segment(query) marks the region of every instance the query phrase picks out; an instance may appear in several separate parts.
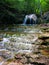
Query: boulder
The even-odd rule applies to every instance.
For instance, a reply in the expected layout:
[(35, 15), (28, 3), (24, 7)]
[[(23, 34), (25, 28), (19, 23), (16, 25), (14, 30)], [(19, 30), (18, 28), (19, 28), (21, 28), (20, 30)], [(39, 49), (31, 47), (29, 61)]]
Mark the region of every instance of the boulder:
[(45, 12), (43, 16), (43, 19), (47, 21), (49, 21), (49, 11), (47, 12)]

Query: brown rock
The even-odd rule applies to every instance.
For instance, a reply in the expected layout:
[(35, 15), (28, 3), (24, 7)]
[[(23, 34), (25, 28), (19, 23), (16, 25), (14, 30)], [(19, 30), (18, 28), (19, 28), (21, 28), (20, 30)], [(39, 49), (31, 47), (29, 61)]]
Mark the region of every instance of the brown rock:
[(31, 58), (29, 58), (29, 63), (33, 63), (35, 61)]
[(6, 62), (2, 65), (24, 65), (22, 63), (15, 61), (17, 62)]
[(31, 58), (31, 54), (25, 54), (26, 59), (27, 58)]
[(0, 56), (0, 62), (4, 60), (4, 58)]
[(31, 63), (27, 64), (24, 65), (35, 65), (33, 64), (29, 64)]
[(18, 54), (14, 56), (16, 57), (14, 58), (18, 59), (22, 59), (22, 58), (21, 54)]
[(37, 59), (36, 57), (35, 62), (39, 63), (37, 64), (49, 65), (49, 58), (45, 56), (42, 55), (42, 56)]
[(20, 62), (24, 64), (27, 63), (27, 59), (24, 55), (23, 58), (19, 61), (22, 61)]
[(12, 62), (7, 65), (22, 65), (22, 63)]
[(34, 59), (39, 57), (39, 55), (38, 54), (35, 54), (31, 55), (31, 59), (32, 57)]

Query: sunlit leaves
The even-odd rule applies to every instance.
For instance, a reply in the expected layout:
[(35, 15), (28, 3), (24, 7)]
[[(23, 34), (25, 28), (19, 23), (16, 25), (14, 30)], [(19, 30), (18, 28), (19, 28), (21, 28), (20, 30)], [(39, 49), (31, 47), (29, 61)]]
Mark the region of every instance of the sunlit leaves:
[(43, 12), (48, 11), (49, 7), (49, 3), (48, 5), (49, 1), (49, 0), (41, 0), (41, 7)]
[[(19, 11), (27, 11), (27, 12), (31, 12), (31, 13), (33, 12), (33, 13), (37, 13), (40, 14), (41, 10), (42, 12), (48, 11), (49, 10), (49, 0), (4, 0), (5, 2), (10, 4), (10, 7), (15, 8), (15, 9), (18, 9)], [(3, 1), (3, 0), (2, 0)]]

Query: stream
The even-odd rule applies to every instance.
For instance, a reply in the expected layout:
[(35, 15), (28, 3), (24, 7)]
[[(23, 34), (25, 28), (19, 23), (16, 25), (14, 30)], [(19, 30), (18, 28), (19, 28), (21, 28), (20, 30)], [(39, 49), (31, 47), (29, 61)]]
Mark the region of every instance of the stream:
[(38, 36), (43, 34), (42, 30), (40, 28), (36, 28), (35, 26), (35, 28), (31, 26), (30, 27), (28, 26), (19, 26), (21, 27), (17, 28), (17, 31), (13, 32), (9, 31), (11, 32), (8, 32), (0, 33), (1, 36), (2, 34), (2, 40), (0, 42), (0, 56), (4, 57), (5, 60), (0, 62), (0, 65), (3, 65), (5, 61), (6, 62), (9, 58), (10, 59), (14, 58), (15, 54), (22, 53), (20, 54), (27, 53), (34, 53), (37, 49), (36, 48), (40, 45), (36, 45), (36, 43), (38, 43), (37, 39), (38, 41)]

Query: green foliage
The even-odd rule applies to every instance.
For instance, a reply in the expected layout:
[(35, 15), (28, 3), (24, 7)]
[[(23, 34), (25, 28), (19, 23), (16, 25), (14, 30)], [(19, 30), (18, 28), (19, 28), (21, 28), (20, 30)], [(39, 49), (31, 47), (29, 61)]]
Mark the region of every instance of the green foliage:
[[(49, 0), (0, 0), (3, 1), (9, 4), (10, 6), (11, 7), (19, 10), (20, 11), (25, 11), (34, 13), (35, 12), (36, 13), (40, 13), (41, 11), (44, 12), (49, 10)], [(33, 11), (33, 12), (32, 12), (32, 11)]]
[(4, 1), (10, 4), (10, 7), (17, 9), (20, 11), (24, 11), (31, 12), (29, 11), (33, 12), (31, 11), (38, 13), (40, 13), (42, 9), (42, 12), (48, 11), (49, 10), (48, 6), (49, 8), (49, 0), (6, 0)]
[(43, 12), (49, 11), (49, 0), (41, 0), (41, 7)]

